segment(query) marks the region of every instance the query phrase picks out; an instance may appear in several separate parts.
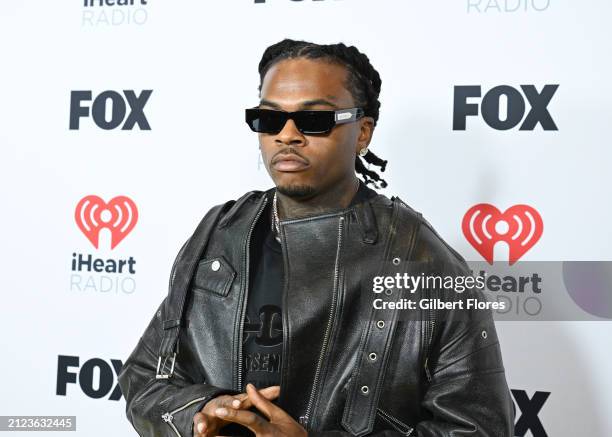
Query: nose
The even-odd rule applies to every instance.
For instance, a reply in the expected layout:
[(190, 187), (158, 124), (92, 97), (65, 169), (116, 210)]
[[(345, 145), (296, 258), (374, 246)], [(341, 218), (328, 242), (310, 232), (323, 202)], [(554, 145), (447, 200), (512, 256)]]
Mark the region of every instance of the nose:
[(304, 145), (306, 140), (303, 134), (298, 130), (296, 125), (293, 119), (288, 119), (280, 132), (276, 135), (275, 142), (279, 145), (285, 144), (286, 145)]

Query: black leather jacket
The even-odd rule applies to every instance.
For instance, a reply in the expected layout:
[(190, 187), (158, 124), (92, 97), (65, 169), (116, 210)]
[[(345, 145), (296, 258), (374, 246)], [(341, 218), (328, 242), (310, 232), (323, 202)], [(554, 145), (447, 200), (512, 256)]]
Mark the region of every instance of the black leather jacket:
[[(504, 436), (513, 436), (514, 407), (507, 385), (496, 331), (491, 316), (467, 324), (438, 319), (434, 311), (420, 320), (400, 321), (386, 313), (363, 305), (361, 279), (381, 271), (391, 275), (405, 271), (409, 261), (441, 261), (447, 271), (470, 274), (465, 261), (439, 237), (423, 218), (397, 197), (388, 198), (360, 184), (367, 193), (366, 200), (343, 210), (296, 219), (280, 220), (285, 274), (283, 298), (283, 350), (281, 364), (281, 395), (276, 403), (307, 429), (310, 436)], [(242, 365), (242, 332), (249, 278), (250, 237), (256, 222), (271, 203), (273, 190), (249, 192), (239, 199), (215, 207), (219, 221), (210, 224), (210, 237), (193, 270), (181, 269), (181, 252), (190, 252), (189, 240), (178, 255), (171, 276), (169, 297), (178, 280), (189, 287), (180, 323), (167, 318), (169, 296), (165, 298), (120, 372), (119, 383), (126, 400), (126, 415), (140, 436), (193, 436), (193, 416), (213, 396), (243, 392)], [(156, 379), (161, 339), (174, 328), (180, 332), (172, 378)], [(210, 211), (200, 225), (213, 220)]]

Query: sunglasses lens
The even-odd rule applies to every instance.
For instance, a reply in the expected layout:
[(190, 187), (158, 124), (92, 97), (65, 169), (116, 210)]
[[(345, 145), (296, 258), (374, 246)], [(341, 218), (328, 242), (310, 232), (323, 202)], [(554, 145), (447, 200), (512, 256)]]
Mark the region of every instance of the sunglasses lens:
[[(288, 118), (287, 112), (282, 111), (254, 108), (246, 109), (246, 121), (250, 128), (255, 132), (276, 134), (282, 130)], [(305, 134), (319, 134), (328, 132), (335, 126), (334, 111), (310, 111), (306, 110), (293, 113), (293, 119), (299, 131)]]
[(246, 122), (253, 131), (261, 133), (277, 133), (281, 131), (286, 121), (286, 117), (283, 112), (279, 111), (255, 108), (246, 110)]
[(298, 129), (305, 134), (315, 134), (328, 132), (335, 126), (334, 117), (334, 111), (300, 111), (294, 114), (294, 120)]

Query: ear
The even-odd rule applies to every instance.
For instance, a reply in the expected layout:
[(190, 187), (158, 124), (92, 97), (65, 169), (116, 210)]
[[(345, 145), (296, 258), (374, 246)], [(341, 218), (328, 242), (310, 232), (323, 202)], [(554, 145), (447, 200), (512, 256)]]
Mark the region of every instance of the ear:
[(374, 121), (373, 117), (366, 116), (359, 119), (359, 125), (360, 129), (359, 134), (357, 141), (355, 153), (359, 153), (362, 148), (368, 146), (370, 143), (373, 135), (374, 127)]

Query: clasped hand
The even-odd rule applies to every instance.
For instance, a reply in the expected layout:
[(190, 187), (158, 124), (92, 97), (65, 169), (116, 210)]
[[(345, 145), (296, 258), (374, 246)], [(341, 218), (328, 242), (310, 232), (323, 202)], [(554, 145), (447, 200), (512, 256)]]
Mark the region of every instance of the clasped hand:
[[(241, 393), (237, 395), (223, 395), (212, 399), (206, 403), (202, 410), (194, 415), (194, 437), (218, 437), (221, 428), (232, 422), (240, 424), (250, 429), (258, 437), (308, 437), (307, 431), (286, 412), (270, 401), (280, 396), (280, 386), (272, 386), (259, 390), (249, 383), (246, 387), (246, 393)], [(260, 410), (268, 420), (248, 410), (253, 406)]]

